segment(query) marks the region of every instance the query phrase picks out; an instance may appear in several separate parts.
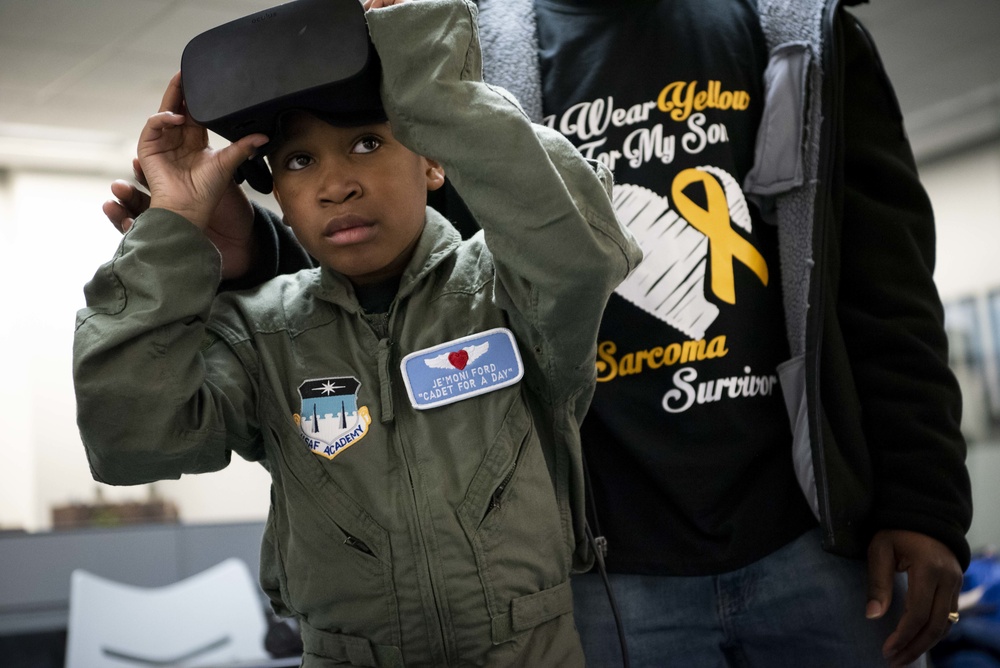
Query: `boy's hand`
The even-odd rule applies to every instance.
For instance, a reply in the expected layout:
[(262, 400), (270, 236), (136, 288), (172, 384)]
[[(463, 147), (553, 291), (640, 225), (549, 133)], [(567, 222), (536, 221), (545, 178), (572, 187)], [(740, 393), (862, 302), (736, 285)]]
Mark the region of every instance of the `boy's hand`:
[(150, 191), (149, 206), (168, 209), (185, 217), (202, 230), (208, 230), (214, 213), (233, 182), (233, 173), (237, 167), (254, 153), (255, 149), (266, 143), (267, 138), (260, 134), (250, 135), (220, 150), (215, 150), (208, 146), (207, 131), (186, 115), (178, 72), (171, 80), (164, 95), (159, 112), (150, 117), (140, 136), (137, 150), (140, 166)]

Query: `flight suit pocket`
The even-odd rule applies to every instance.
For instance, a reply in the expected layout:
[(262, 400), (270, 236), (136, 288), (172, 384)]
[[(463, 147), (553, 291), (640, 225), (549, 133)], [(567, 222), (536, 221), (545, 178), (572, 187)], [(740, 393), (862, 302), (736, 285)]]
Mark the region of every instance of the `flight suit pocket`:
[(268, 443), (274, 455), (268, 460), (279, 470), (271, 475), (281, 484), (275, 484), (267, 535), (274, 562), (268, 570), (268, 581), (278, 586), (279, 599), (300, 618), (306, 618), (315, 627), (357, 634), (363, 632), (376, 643), (398, 644), (400, 633), (388, 532), (335, 483), (322, 474), (322, 463), (312, 453), (305, 451), (282, 451), (278, 444), (280, 439), (293, 442), (291, 434), (278, 433), (273, 426), (268, 430), (274, 441)]
[(555, 488), (527, 407), (520, 400), (512, 405), (500, 435), (487, 453), (459, 510), (459, 518), (472, 547), (491, 618), (510, 617), (512, 601), (552, 588), (568, 580), (569, 561)]
[(377, 645), (362, 637), (318, 630), (304, 625), (302, 631), (304, 654), (302, 664), (303, 668), (324, 668), (328, 666), (353, 666), (371, 668), (402, 668), (403, 664), (401, 652), (398, 647)]
[(492, 621), (492, 634), (494, 643), (500, 643), (513, 638), (515, 634), (530, 630), (546, 622), (573, 611), (573, 602), (570, 582), (567, 581), (554, 587), (512, 600), (509, 612), (495, 616)]

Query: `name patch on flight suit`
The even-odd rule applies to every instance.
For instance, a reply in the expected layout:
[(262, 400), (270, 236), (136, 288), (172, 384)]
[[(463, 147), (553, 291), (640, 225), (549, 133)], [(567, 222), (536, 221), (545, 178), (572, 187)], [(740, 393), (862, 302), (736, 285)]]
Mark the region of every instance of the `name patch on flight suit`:
[(408, 354), (401, 362), (401, 370), (411, 405), (419, 411), (452, 403), (510, 386), (520, 381), (524, 372), (523, 364), (512, 332), (505, 328), (498, 328), (461, 338)]

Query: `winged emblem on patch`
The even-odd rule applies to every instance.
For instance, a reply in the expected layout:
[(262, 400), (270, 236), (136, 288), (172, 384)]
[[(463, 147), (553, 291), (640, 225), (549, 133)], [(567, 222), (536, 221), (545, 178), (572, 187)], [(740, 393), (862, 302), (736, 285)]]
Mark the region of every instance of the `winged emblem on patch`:
[(425, 364), (429, 367), (434, 368), (463, 370), (469, 363), (473, 362), (487, 352), (489, 348), (489, 342), (485, 342), (481, 344), (468, 346), (456, 351), (446, 352), (424, 360)]

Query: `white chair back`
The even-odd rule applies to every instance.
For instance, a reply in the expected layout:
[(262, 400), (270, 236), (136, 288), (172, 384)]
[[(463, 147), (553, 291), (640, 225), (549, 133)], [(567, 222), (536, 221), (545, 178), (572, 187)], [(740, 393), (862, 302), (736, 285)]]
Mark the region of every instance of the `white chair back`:
[(108, 580), (79, 569), (72, 572), (66, 660), (66, 668), (135, 668), (139, 666), (176, 666), (185, 668), (266, 663), (268, 656), (263, 646), (267, 630), (262, 601), (248, 568), (242, 560), (233, 558), (174, 584), (153, 588), (136, 587)]

